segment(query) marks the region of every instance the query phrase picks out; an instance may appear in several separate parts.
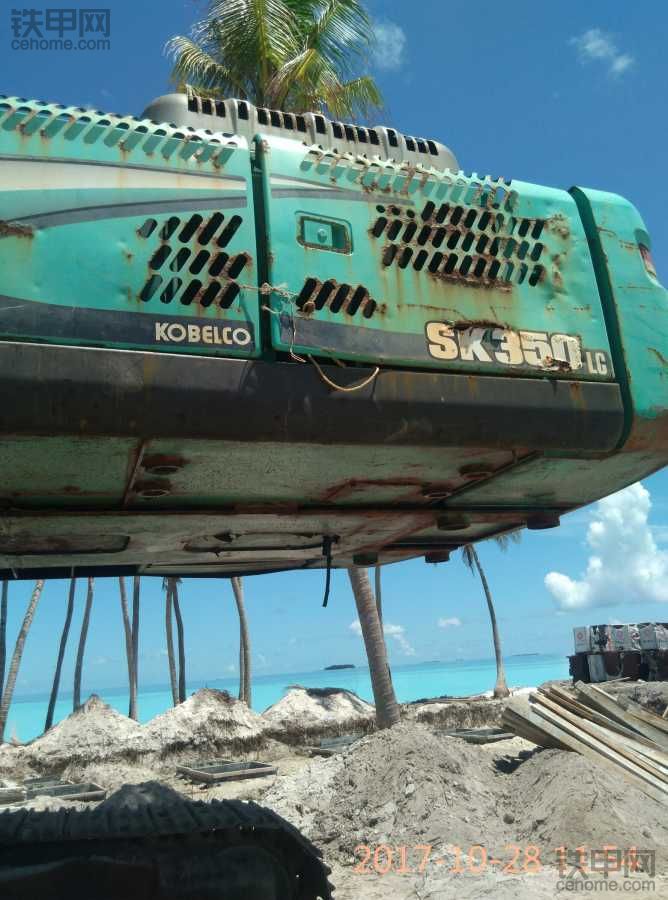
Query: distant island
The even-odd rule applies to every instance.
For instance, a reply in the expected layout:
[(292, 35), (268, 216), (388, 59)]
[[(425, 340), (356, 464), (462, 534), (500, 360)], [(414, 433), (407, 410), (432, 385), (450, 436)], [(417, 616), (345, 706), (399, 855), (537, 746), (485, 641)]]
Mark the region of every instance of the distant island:
[(325, 667), (325, 671), (337, 670), (348, 669), (354, 669), (356, 665), (350, 664), (336, 664)]
[(534, 657), (539, 656), (542, 654), (535, 652), (531, 652), (533, 653), (526, 653), (512, 654), (508, 657), (511, 658), (517, 658)]

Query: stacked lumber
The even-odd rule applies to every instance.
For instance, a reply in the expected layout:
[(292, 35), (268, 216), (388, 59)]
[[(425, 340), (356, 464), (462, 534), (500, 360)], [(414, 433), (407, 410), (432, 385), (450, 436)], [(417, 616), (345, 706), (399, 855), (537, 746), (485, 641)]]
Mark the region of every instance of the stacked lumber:
[(579, 682), (571, 688), (555, 685), (545, 685), (530, 695), (528, 704), (510, 703), (503, 713), (502, 724), (515, 734), (541, 746), (578, 752), (618, 775), (622, 775), (655, 799), (668, 802), (668, 720), (654, 714), (628, 698), (614, 698), (599, 687)]

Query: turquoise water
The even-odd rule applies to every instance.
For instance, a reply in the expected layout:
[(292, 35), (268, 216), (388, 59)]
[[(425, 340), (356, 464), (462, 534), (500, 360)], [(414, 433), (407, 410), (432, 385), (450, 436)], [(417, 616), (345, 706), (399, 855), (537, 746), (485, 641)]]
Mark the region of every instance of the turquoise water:
[[(483, 692), (492, 688), (495, 680), (495, 665), (493, 660), (463, 660), (445, 663), (437, 662), (392, 667), (392, 675), (397, 699), (402, 702), (443, 695), (462, 696)], [(372, 694), (368, 669), (359, 667), (349, 670), (307, 672), (260, 676), (253, 679), (253, 708), (260, 712), (283, 697), (290, 685), (298, 684), (307, 687), (337, 687), (349, 689), (371, 702)], [(505, 661), (509, 687), (535, 686), (547, 680), (568, 677), (568, 660), (561, 656), (532, 655), (511, 657)], [(48, 702), (48, 694), (15, 699), (10, 710), (6, 732), (7, 737), (15, 736), (22, 741), (30, 740), (42, 733)], [(142, 690), (138, 698), (140, 722), (146, 722), (171, 706), (171, 692), (166, 684)], [(108, 704), (124, 714), (128, 712), (128, 694), (125, 688), (96, 691)], [(206, 686), (228, 691), (234, 694), (238, 691), (238, 679), (231, 678), (188, 683), (188, 693)], [(72, 709), (71, 695), (65, 694), (56, 706), (54, 722), (68, 716)]]

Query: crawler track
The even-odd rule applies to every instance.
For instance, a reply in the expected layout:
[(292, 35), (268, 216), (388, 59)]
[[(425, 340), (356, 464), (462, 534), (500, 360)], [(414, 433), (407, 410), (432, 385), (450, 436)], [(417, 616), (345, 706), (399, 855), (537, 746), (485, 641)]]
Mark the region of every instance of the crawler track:
[(329, 869), (322, 862), (320, 852), (292, 826), (274, 812), (250, 802), (232, 801), (193, 802), (175, 794), (164, 799), (152, 784), (128, 788), (91, 810), (42, 812), (23, 810), (0, 813), (0, 897), (7, 900), (142, 900), (333, 900), (332, 886), (328, 882)]

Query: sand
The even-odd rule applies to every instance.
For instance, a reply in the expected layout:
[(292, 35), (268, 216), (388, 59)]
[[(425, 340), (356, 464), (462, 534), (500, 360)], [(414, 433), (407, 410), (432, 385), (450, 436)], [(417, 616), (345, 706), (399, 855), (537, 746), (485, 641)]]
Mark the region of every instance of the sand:
[(264, 712), (262, 718), (270, 734), (276, 738), (290, 742), (302, 742), (308, 740), (316, 740), (318, 736), (370, 731), (374, 726), (374, 707), (351, 691), (334, 688), (310, 689), (294, 685), (283, 698)]

